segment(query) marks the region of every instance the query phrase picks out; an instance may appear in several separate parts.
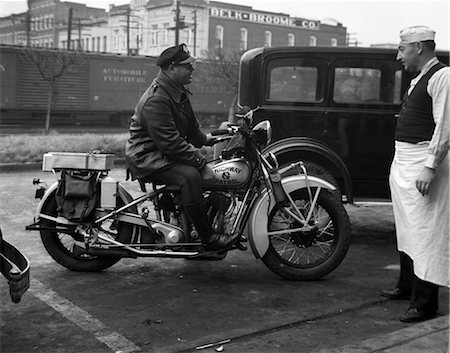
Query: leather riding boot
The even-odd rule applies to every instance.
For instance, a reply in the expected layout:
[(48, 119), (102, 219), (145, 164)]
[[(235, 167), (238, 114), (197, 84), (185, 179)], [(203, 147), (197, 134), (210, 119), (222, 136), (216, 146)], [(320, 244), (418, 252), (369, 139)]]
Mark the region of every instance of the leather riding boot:
[(224, 249), (228, 247), (232, 244), (232, 239), (226, 235), (222, 234), (216, 234), (213, 229), (208, 219), (206, 211), (202, 202), (198, 204), (192, 204), (184, 207), (186, 213), (191, 220), (199, 234), (201, 240), (203, 245), (205, 246), (207, 250), (217, 250)]

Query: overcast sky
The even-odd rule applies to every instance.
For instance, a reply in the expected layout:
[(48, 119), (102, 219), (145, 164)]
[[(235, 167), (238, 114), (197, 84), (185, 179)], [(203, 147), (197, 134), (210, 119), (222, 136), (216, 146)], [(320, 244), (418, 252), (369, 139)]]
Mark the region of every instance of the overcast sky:
[[(450, 46), (449, 31), (450, 5), (448, 0), (432, 0), (428, 1), (400, 0), (391, 1), (373, 0), (346, 1), (336, 0), (221, 0), (224, 2), (252, 6), (254, 10), (262, 10), (272, 12), (281, 12), (296, 17), (304, 17), (310, 19), (319, 19), (332, 18), (340, 22), (346, 27), (352, 38), (358, 40), (359, 44), (367, 46), (371, 44), (398, 43), (398, 34), (401, 29), (413, 25), (427, 25), (436, 30), (436, 42), (438, 48), (448, 50)], [(0, 0), (0, 16), (5, 16), (14, 13), (26, 12), (27, 0)], [(84, 3), (91, 7), (97, 7), (107, 9), (110, 3), (118, 5), (130, 3), (130, 0), (70, 0), (74, 2)], [(182, 2), (190, 0), (179, 0)]]

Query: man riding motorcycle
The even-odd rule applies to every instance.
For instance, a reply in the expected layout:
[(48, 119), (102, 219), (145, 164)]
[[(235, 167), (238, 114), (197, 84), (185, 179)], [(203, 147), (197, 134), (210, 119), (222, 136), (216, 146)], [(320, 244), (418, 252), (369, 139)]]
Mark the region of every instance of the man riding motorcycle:
[(167, 49), (163, 51), (157, 61), (157, 65), (161, 68), (157, 76), (140, 99), (131, 118), (129, 130), (130, 136), (126, 144), (125, 156), (133, 179), (138, 179), (158, 184), (173, 185), (180, 187), (183, 204), (186, 213), (194, 225), (206, 250), (216, 250), (225, 249), (231, 245), (232, 239), (222, 234), (216, 234), (212, 228), (207, 216), (202, 194), (202, 180), (212, 176), (212, 171), (206, 164), (205, 158), (197, 148), (204, 146), (210, 146), (217, 142), (215, 138), (201, 131), (188, 97), (191, 93), (183, 86), (192, 82), (193, 63), (196, 59), (190, 55), (188, 48), (184, 43)]

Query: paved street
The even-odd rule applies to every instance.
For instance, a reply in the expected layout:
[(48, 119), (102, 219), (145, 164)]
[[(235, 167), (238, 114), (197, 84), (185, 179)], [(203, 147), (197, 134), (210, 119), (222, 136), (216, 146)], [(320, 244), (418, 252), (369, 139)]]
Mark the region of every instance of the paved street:
[[(54, 262), (47, 254), (40, 241), (38, 233), (25, 231), (24, 227), (31, 222), (37, 204), (31, 179), (37, 177), (51, 182), (55, 179), (52, 173), (34, 172), (0, 173), (0, 195), (2, 206), (0, 210), (0, 224), (5, 238), (25, 253), (31, 261), (31, 287), (18, 305), (10, 302), (5, 279), (0, 282), (1, 304), (1, 352), (8, 352), (83, 353), (100, 352), (213, 352), (221, 345), (225, 352), (327, 352), (361, 342), (379, 341), (376, 337), (416, 327), (399, 322), (397, 318), (407, 308), (407, 301), (393, 302), (379, 296), (380, 290), (394, 285), (398, 274), (397, 256), (393, 239), (393, 221), (390, 206), (359, 207), (347, 206), (353, 226), (353, 241), (348, 254), (339, 268), (321, 280), (312, 282), (292, 282), (283, 280), (270, 272), (261, 261), (255, 259), (250, 251), (229, 253), (225, 260), (215, 262), (160, 259), (125, 259), (102, 273), (84, 274), (69, 271)], [(440, 314), (448, 316), (448, 290), (440, 289)], [(433, 336), (441, 352), (445, 352), (448, 344), (448, 335)], [(124, 169), (116, 169), (111, 173), (116, 179), (124, 180)], [(412, 344), (407, 352), (424, 352), (420, 346)], [(137, 190), (135, 183), (126, 183), (126, 187)]]

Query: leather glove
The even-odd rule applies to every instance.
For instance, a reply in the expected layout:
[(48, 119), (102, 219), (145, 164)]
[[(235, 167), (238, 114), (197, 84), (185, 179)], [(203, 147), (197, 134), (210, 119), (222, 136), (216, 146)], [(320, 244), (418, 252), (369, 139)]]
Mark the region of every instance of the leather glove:
[(206, 139), (204, 145), (207, 146), (212, 146), (218, 142), (216, 137), (211, 136), (211, 134), (206, 134)]

